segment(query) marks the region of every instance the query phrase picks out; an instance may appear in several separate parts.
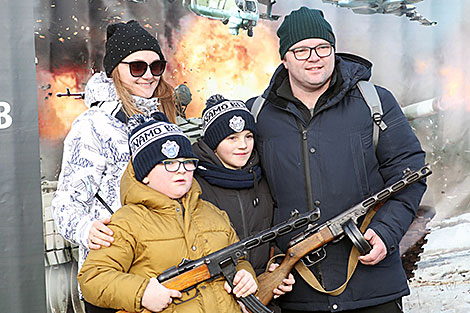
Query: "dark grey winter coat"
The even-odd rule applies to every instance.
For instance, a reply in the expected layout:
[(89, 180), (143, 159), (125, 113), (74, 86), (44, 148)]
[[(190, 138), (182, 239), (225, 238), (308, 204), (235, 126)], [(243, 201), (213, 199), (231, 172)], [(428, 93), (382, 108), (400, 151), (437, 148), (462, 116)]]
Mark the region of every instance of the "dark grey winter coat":
[[(267, 99), (258, 117), (256, 139), (257, 147), (276, 206), (274, 218), (274, 224), (287, 219), (293, 207), (305, 212), (308, 206), (307, 195), (311, 195), (311, 204), (321, 207), (321, 223), (335, 216), (374, 193), (402, 178), (403, 169), (416, 170), (424, 165), (425, 155), (409, 124), (391, 93), (383, 88), (377, 87), (384, 111), (383, 119), (389, 128), (380, 133), (376, 154), (372, 142), (373, 124), (368, 107), (355, 85), (359, 80), (368, 80), (371, 75), (371, 63), (357, 56), (342, 54), (336, 54), (336, 84), (331, 87), (334, 91), (322, 105), (317, 108), (313, 116), (307, 119), (293, 102), (279, 96), (279, 87), (289, 77), (286, 69), (280, 64), (263, 96)], [(381, 304), (409, 294), (406, 277), (402, 267), (398, 249), (400, 240), (414, 218), (421, 198), (426, 188), (425, 183), (417, 183), (387, 201), (377, 213), (369, 226), (383, 239), (388, 251), (387, 257), (375, 266), (367, 266), (359, 264), (345, 291), (339, 296), (330, 296), (317, 292), (297, 276), (293, 291), (280, 298), (281, 306), (288, 309), (311, 311), (339, 311)], [(333, 290), (345, 282), (348, 256), (352, 246), (347, 238), (326, 247), (327, 256), (319, 265), (317, 269), (326, 290)], [(290, 235), (277, 241), (280, 248), (285, 251)], [(255, 99), (250, 99), (247, 104), (250, 108)]]

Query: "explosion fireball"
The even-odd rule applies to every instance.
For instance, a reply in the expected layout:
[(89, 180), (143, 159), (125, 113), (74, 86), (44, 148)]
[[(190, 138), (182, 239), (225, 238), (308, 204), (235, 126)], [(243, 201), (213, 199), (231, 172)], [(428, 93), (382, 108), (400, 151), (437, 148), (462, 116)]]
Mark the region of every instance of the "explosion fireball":
[(278, 53), (278, 44), (273, 30), (263, 24), (257, 26), (253, 37), (249, 37), (242, 33), (237, 36), (230, 35), (227, 30), (227, 26), (217, 21), (187, 16), (182, 22), (175, 55), (170, 62), (174, 65), (171, 80), (174, 85), (185, 83), (190, 89), (193, 95), (193, 99), (186, 112), (188, 117), (195, 117), (200, 116), (207, 98), (217, 92), (228, 98), (246, 100), (251, 97), (260, 95), (268, 85), (270, 78), (280, 61)]

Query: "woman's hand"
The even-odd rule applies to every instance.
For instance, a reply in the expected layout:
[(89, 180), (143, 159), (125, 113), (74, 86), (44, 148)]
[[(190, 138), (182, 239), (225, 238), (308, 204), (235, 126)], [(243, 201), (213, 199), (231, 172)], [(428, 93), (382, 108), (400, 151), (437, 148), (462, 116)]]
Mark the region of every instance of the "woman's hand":
[[(236, 273), (233, 283), (235, 286), (232, 293), (238, 298), (245, 297), (256, 292), (257, 290), (257, 285), (255, 280), (249, 272), (245, 270), (241, 270)], [(224, 285), (224, 289), (230, 294), (232, 291), (227, 281), (226, 281)]]
[(106, 218), (106, 219), (94, 221), (90, 229), (88, 237), (88, 247), (91, 249), (96, 249), (96, 250), (101, 248), (101, 246), (106, 246), (106, 247), (110, 246), (114, 239), (112, 236), (113, 234), (112, 230), (106, 226), (110, 222), (110, 218)]
[[(277, 288), (273, 290), (274, 295), (273, 298), (275, 299), (282, 295), (283, 295), (288, 292), (292, 291), (292, 287), (295, 282), (295, 280), (292, 274), (290, 272), (288, 276), (288, 277), (283, 280), (282, 284), (277, 287)], [(280, 265), (276, 263), (272, 263), (268, 269), (269, 273), (275, 270), (275, 269)]]
[(141, 303), (143, 307), (153, 312), (160, 312), (167, 308), (172, 302), (174, 298), (180, 298), (181, 294), (178, 290), (169, 289), (160, 284), (156, 278), (151, 278), (149, 283), (146, 288), (142, 297)]

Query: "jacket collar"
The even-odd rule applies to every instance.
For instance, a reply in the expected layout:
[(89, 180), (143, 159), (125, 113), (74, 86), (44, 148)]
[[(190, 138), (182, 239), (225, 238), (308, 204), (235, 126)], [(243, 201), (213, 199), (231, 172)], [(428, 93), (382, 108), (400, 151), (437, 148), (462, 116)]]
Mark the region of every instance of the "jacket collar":
[[(89, 108), (93, 106), (96, 106), (110, 115), (116, 117), (123, 123), (127, 123), (127, 117), (122, 109), (122, 103), (119, 99), (112, 79), (108, 77), (104, 72), (98, 72), (91, 77), (87, 83), (85, 90), (85, 105)], [(144, 98), (137, 96), (132, 96), (132, 97), (137, 108), (145, 114), (150, 116), (153, 113), (157, 111), (160, 104), (158, 98)]]

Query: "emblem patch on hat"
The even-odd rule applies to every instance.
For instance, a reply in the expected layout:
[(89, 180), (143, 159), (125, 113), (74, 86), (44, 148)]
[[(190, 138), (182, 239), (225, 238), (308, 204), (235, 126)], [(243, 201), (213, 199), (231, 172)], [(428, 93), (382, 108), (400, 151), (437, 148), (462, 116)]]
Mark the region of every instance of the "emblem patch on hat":
[(180, 148), (178, 144), (175, 141), (167, 140), (162, 146), (161, 152), (167, 157), (170, 158), (174, 158), (178, 155)]
[(243, 130), (245, 126), (245, 121), (242, 117), (234, 115), (229, 121), (229, 127), (234, 131), (238, 133), (239, 132), (243, 131)]

